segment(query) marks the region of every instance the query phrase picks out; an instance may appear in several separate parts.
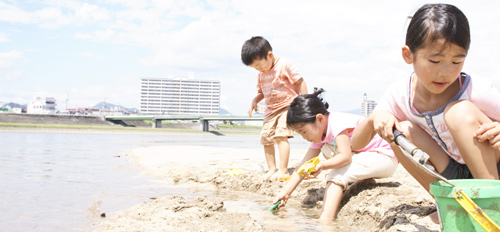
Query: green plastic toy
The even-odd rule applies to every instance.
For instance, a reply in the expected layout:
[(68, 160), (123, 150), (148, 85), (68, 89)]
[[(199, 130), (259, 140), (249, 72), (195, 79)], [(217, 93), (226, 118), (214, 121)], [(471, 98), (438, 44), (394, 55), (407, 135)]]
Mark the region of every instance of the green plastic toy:
[(271, 206), (268, 210), (268, 211), (272, 211), (276, 209), (278, 206), (279, 204), (280, 206), (281, 200), (279, 200), (279, 201)]

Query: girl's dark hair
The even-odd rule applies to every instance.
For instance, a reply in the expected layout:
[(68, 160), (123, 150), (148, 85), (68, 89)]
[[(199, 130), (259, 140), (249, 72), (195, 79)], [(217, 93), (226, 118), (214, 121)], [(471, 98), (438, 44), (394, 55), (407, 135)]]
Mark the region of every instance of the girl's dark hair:
[(321, 88), (316, 90), (311, 94), (306, 94), (297, 96), (292, 102), (288, 110), (287, 117), (287, 126), (290, 127), (297, 124), (304, 123), (314, 123), (316, 119), (316, 115), (319, 114), (328, 115), (328, 102), (323, 102), (323, 98), (317, 96), (326, 91)]
[(446, 4), (426, 4), (419, 9), (413, 16), (407, 30), (406, 39), (406, 44), (414, 54), (418, 48), (427, 43), (435, 42), (436, 40), (443, 39), (448, 43), (452, 43), (464, 48), (467, 52), (469, 49), (471, 39), (470, 38), (470, 30), (468, 20), (461, 10), (452, 5)]
[(243, 63), (248, 66), (252, 64), (255, 60), (259, 59), (263, 59), (267, 58), (268, 52), (273, 50), (269, 42), (264, 38), (260, 36), (255, 36), (243, 43), (241, 54), (241, 58)]

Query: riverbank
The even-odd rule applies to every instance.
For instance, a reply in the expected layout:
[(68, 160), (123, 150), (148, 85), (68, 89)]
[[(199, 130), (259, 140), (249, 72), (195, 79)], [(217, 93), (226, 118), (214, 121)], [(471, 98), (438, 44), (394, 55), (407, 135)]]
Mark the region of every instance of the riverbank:
[[(144, 174), (181, 184), (190, 184), (227, 192), (247, 192), (268, 198), (268, 202), (258, 210), (266, 211), (271, 204), (273, 196), (279, 192), (286, 182), (270, 182), (262, 180), (263, 173), (254, 166), (265, 165), (259, 150), (213, 147), (187, 146), (158, 146), (131, 149), (128, 153), (129, 160), (139, 167)], [(356, 185), (346, 192), (336, 222), (321, 225), (324, 231), (336, 230), (345, 231), (439, 231), (439, 226), (425, 222), (424, 217), (436, 210), (433, 199), (400, 165), (394, 175), (388, 178), (379, 179), (374, 183), (367, 183)], [(224, 199), (220, 199), (203, 197), (191, 200), (178, 196), (159, 196), (149, 203), (138, 205), (132, 208), (117, 212), (106, 212), (106, 216), (98, 225), (96, 231), (256, 231), (286, 231), (291, 231), (286, 227), (275, 227), (251, 217), (252, 212), (227, 212), (224, 206)], [(323, 176), (316, 180), (304, 181), (295, 191), (285, 208), (273, 213), (278, 217), (290, 207), (311, 207), (319, 213), (321, 208), (324, 189)], [(292, 148), (291, 165), (298, 162), (305, 150), (297, 151)], [(311, 223), (319, 223), (316, 218), (310, 218)], [(234, 172), (235, 169), (242, 172)]]
[[(202, 131), (201, 123), (179, 123), (165, 122), (161, 128), (152, 128), (151, 123), (140, 120), (121, 122), (117, 124), (107, 121), (104, 118), (95, 116), (56, 115), (23, 114), (9, 113), (0, 113), (0, 128), (25, 128), (19, 130), (28, 130), (32, 129), (36, 132), (41, 130), (61, 132), (87, 133), (85, 130), (95, 130), (101, 133), (153, 133), (186, 132), (197, 132)], [(210, 133), (216, 134), (233, 133), (256, 133), (260, 132), (260, 127), (250, 126), (228, 125), (221, 125), (216, 127), (211, 124)]]
[(57, 115), (37, 114), (15, 113), (0, 113), (0, 122), (5, 123), (13, 123), (36, 124), (48, 124), (71, 125), (77, 125), (100, 126), (120, 126), (107, 121), (102, 117), (95, 116), (73, 115)]
[(157, 135), (166, 134), (192, 134), (210, 136), (240, 135), (256, 134), (254, 135), (258, 136), (258, 131), (241, 130), (222, 130), (205, 132), (197, 130), (187, 129), (154, 128), (136, 128), (122, 127), (110, 128), (106, 127), (80, 126), (52, 125), (31, 124), (27, 125), (19, 125), (13, 126), (0, 123), (0, 132), (20, 132), (43, 133), (74, 133), (97, 134), (159, 134)]

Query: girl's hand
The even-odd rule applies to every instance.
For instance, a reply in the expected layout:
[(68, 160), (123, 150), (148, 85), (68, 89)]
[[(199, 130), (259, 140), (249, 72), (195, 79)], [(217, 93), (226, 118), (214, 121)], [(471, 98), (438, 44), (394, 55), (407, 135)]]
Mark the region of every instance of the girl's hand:
[(478, 130), (474, 133), (474, 137), (478, 139), (479, 142), (483, 142), (487, 140), (489, 140), (489, 142), (492, 146), (496, 148), (500, 148), (500, 123), (498, 122), (492, 122), (490, 123), (486, 123), (480, 126)]
[(311, 173), (310, 175), (306, 175), (308, 174), (306, 173), (305, 177), (311, 178), (315, 178), (320, 174), (324, 167), (324, 161), (320, 161), (316, 166), (315, 165), (316, 171)]
[(373, 112), (371, 116), (370, 116), (373, 123), (373, 127), (375, 132), (379, 134), (379, 136), (383, 138), (385, 140), (390, 143), (393, 142), (394, 138), (393, 129), (394, 125), (400, 132), (399, 126), (397, 122), (397, 120), (394, 115), (389, 112), (385, 111), (376, 111), (374, 112)]
[(282, 202), (278, 205), (277, 209), (278, 207), (278, 209), (285, 206), (289, 198), (289, 194), (287, 194), (284, 190), (280, 192), (273, 200), (273, 204), (276, 204), (280, 199), (281, 201)]

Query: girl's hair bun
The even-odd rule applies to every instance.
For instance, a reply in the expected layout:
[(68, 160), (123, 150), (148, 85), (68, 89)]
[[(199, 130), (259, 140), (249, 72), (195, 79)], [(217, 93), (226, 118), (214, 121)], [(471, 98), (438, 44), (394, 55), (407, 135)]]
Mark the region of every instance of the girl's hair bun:
[(323, 92), (327, 92), (322, 88), (314, 87), (314, 91), (313, 94), (320, 99), (323, 104), (324, 104), (326, 109), (330, 108), (329, 107), (329, 105), (324, 97)]

